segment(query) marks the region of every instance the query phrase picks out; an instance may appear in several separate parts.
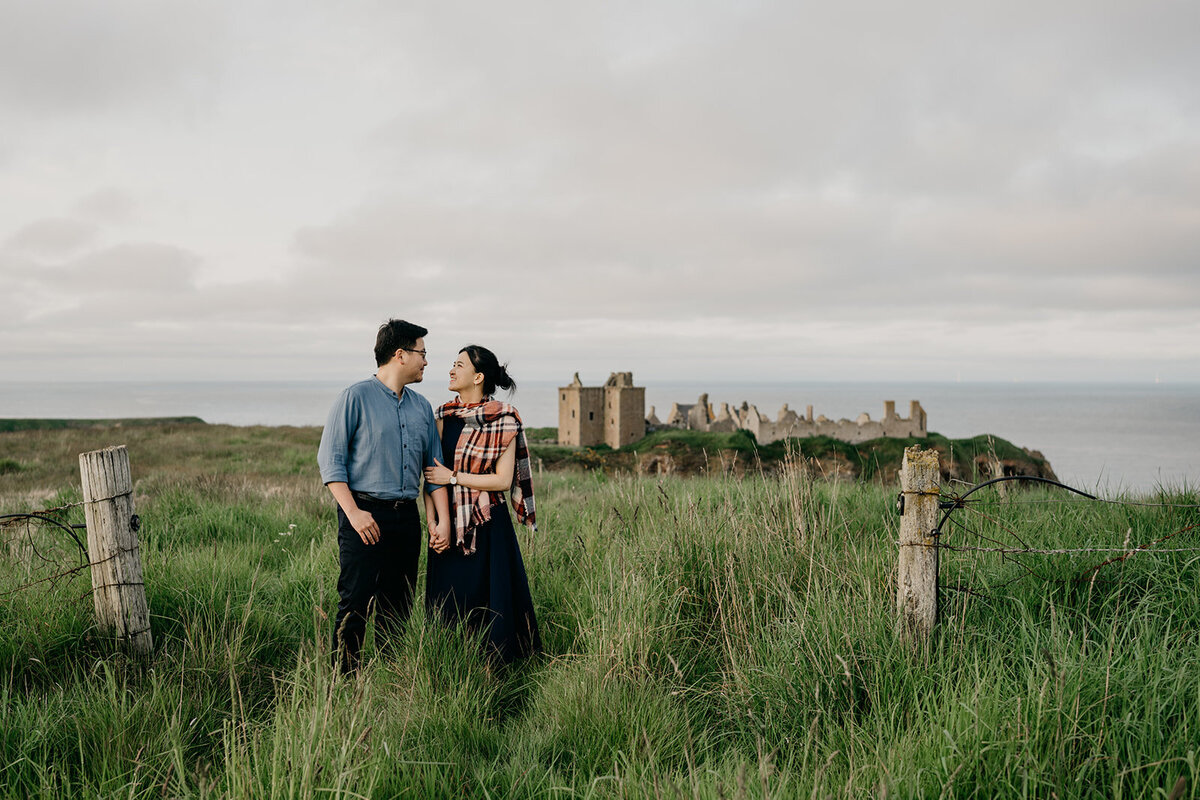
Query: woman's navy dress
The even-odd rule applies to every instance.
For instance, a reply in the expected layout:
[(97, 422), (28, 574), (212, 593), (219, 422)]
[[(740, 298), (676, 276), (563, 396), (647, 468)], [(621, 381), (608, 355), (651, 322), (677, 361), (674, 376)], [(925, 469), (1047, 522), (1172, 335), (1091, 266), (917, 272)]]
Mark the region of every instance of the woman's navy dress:
[[(440, 555), (429, 549), (426, 591), (426, 607), (430, 617), (438, 616), (447, 623), (465, 623), (471, 630), (485, 630), (488, 653), (506, 662), (540, 651), (541, 645), (525, 570), (504, 493), (491, 493), (494, 503), (491, 508), (491, 520), (476, 529), (476, 552), (465, 556), (455, 544)], [(452, 465), (457, 444), (464, 425), (463, 420), (454, 416), (443, 417), (442, 448), (442, 463)]]

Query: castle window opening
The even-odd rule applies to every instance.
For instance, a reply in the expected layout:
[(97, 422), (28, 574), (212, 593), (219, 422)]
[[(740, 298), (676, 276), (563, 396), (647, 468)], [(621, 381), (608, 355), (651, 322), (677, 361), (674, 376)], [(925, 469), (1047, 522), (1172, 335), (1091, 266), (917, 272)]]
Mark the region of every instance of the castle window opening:
[(593, 421), (594, 419), (594, 412), (589, 412), (589, 421)]

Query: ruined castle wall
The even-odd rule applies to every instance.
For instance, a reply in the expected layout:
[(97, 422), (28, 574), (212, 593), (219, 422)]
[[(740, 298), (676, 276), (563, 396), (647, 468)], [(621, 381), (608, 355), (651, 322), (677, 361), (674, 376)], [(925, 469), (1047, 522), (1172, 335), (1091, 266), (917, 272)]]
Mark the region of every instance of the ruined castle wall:
[(628, 386), (609, 386), (604, 389), (604, 442), (614, 449), (637, 441), (645, 436), (645, 388)]
[(701, 394), (698, 399), (697, 403), (691, 406), (688, 411), (687, 422), (687, 429), (691, 430), (708, 431), (713, 418), (712, 411), (709, 404), (707, 394)]
[[(830, 420), (822, 415), (814, 419), (812, 405), (808, 406), (803, 417), (784, 404), (774, 422), (745, 401), (736, 409), (723, 402), (716, 412), (704, 393), (695, 404), (674, 404), (664, 426), (700, 431), (729, 432), (743, 429), (751, 432), (759, 443), (766, 444), (782, 439), (824, 436), (852, 443), (883, 437), (927, 437), (927, 420), (925, 411), (916, 400), (911, 401), (909, 418), (898, 417), (894, 401), (885, 401), (882, 420), (873, 420), (865, 412), (855, 419)], [(576, 373), (574, 383), (559, 389), (559, 442), (566, 445), (589, 446), (604, 444), (617, 448), (640, 440), (646, 433), (645, 388), (633, 386), (632, 373), (612, 373), (604, 387), (583, 387)]]
[(737, 422), (731, 417), (719, 417), (708, 425), (707, 430), (711, 432), (732, 432), (739, 429)]
[(739, 417), (741, 422), (742, 428), (754, 434), (756, 441), (763, 442), (762, 436), (768, 432), (764, 430), (764, 423), (766, 421), (754, 406), (742, 407)]
[(883, 425), (878, 421), (868, 420), (864, 422), (841, 419), (837, 421), (826, 421), (817, 425), (818, 435), (822, 435), (852, 443), (856, 443), (883, 436)]
[(917, 437), (922, 437), (926, 436), (926, 432), (921, 424), (914, 422), (909, 419), (898, 418), (895, 420), (884, 423), (882, 436), (898, 438)]
[(855, 420), (846, 419), (830, 420), (823, 416), (813, 419), (810, 406), (805, 416), (800, 416), (785, 406), (780, 409), (778, 419), (773, 421), (763, 415), (753, 406), (745, 404), (727, 417), (724, 406), (718, 419), (707, 426), (707, 430), (729, 430), (744, 429), (754, 433), (757, 443), (764, 444), (788, 438), (805, 438), (815, 436), (825, 436), (855, 444), (881, 437), (908, 438), (927, 436), (926, 414), (918, 402), (913, 400), (909, 419), (896, 416), (893, 403), (889, 400), (885, 405), (883, 420), (873, 420), (865, 412)]
[(925, 437), (927, 433), (927, 421), (926, 414), (919, 402), (914, 400), (910, 406), (910, 416), (906, 418), (901, 418), (894, 415), (889, 419), (885, 419), (884, 424), (885, 436), (901, 438), (910, 437)]
[(665, 424), (670, 427), (681, 429), (688, 429), (688, 416), (692, 405), (687, 404), (673, 403)]

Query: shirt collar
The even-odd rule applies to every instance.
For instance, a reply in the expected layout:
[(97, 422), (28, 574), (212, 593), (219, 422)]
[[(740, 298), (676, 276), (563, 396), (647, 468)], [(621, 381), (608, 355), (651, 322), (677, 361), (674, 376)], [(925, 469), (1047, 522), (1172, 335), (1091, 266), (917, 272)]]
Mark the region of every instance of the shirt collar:
[(403, 387), (399, 395), (395, 394), (392, 390), (381, 381), (376, 374), (372, 376), (374, 382), (384, 394), (402, 404), (406, 395), (407, 386)]

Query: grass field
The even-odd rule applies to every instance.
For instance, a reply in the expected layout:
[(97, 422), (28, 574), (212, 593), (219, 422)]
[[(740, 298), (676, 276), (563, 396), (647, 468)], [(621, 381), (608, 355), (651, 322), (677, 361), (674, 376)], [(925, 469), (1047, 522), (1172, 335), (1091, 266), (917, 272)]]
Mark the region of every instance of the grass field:
[[(372, 659), (357, 681), (334, 679), (326, 650), (337, 575), (333, 504), (315, 472), (318, 429), (176, 425), (22, 431), (0, 434), (0, 514), (78, 501), (77, 453), (121, 442), (129, 447), (156, 655), (147, 663), (125, 656), (93, 627), (87, 573), (16, 589), (80, 562), (66, 535), (38, 527), (32, 571), (6, 560), (0, 576), (0, 796), (159, 798), (500, 797), (781, 797), (1193, 797), (1200, 773), (1200, 553), (1142, 553), (1076, 581), (1109, 553), (1024, 557), (1025, 566), (990, 553), (943, 552), (943, 584), (970, 591), (946, 591), (935, 642), (913, 651), (894, 637), (896, 486), (816, 481), (800, 464), (775, 474), (653, 479), (591, 471), (547, 472), (537, 483), (540, 531), (520, 535), (547, 653), (504, 674), (490, 670), (472, 641), (415, 617), (394, 660)], [(1200, 522), (1195, 491), (1181, 489), (1150, 497), (1148, 506), (1096, 504), (1040, 489), (959, 512), (946, 542), (977, 545), (1019, 537), (1032, 548), (1116, 547), (1150, 541)], [(1200, 534), (1187, 530), (1161, 547), (1200, 548)]]

